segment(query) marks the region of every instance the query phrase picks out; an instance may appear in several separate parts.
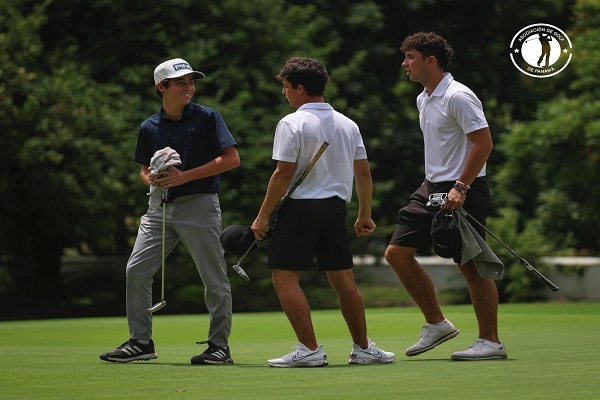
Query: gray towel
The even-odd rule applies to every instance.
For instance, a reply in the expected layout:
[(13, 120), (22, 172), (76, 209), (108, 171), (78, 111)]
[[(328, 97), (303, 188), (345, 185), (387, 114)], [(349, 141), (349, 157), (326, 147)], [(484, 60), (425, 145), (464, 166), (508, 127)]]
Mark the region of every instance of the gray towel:
[(461, 265), (467, 264), (470, 260), (474, 262), (479, 273), (484, 278), (488, 278), (496, 280), (503, 278), (504, 270), (504, 265), (490, 248), (484, 240), (468, 221), (465, 214), (461, 208), (458, 211), (459, 228), (462, 244), (461, 250), (462, 254)]
[[(151, 159), (150, 167), (152, 168), (150, 174), (157, 175), (162, 171), (172, 166), (180, 165), (182, 163), (179, 154), (174, 150), (169, 147), (163, 148), (165, 149), (157, 150)], [(148, 194), (149, 198), (149, 207), (155, 209), (159, 207), (162, 199), (162, 195), (166, 195), (166, 193), (162, 193), (156, 189), (160, 188), (156, 185), (151, 185), (150, 190)]]

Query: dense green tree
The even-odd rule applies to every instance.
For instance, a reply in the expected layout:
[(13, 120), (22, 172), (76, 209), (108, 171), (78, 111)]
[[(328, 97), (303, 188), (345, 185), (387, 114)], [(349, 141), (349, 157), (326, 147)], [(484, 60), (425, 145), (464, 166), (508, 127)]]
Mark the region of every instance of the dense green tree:
[(130, 184), (129, 163), (121, 157), (133, 144), (127, 137), (128, 128), (127, 114), (118, 114), (117, 110), (136, 104), (135, 99), (128, 99), (118, 86), (98, 83), (91, 78), (90, 66), (66, 55), (49, 52), (43, 47), (39, 32), (46, 20), (46, 3), (9, 1), (2, 2), (1, 66), (0, 89), (2, 132), (0, 139), (0, 152), (5, 172), (0, 187), (0, 205), (3, 229), (0, 234), (1, 261), (13, 282), (5, 293), (11, 301), (32, 304), (42, 299), (52, 303), (64, 300), (60, 272), (61, 258), (65, 248), (74, 247), (85, 253), (87, 249), (106, 253), (124, 251), (125, 239), (124, 221), (130, 209), (121, 198)]
[[(355, 241), (356, 252), (381, 255), (393, 228), (397, 209), (423, 177), (422, 142), (414, 100), (422, 88), (405, 77), (398, 48), (406, 35), (421, 30), (433, 30), (448, 38), (455, 48), (455, 58), (449, 70), (478, 93), (484, 102), (496, 143), (501, 143), (513, 120), (548, 119), (556, 113), (551, 105), (538, 108), (537, 103), (561, 92), (565, 110), (575, 112), (577, 130), (589, 132), (585, 140), (569, 142), (572, 146), (588, 145), (587, 150), (569, 157), (570, 169), (583, 167), (577, 161), (590, 152), (589, 169), (594, 151), (593, 99), (570, 103), (595, 83), (588, 70), (595, 60), (592, 49), (577, 65), (577, 80), (557, 79), (542, 85), (526, 79), (511, 65), (507, 52), (510, 39), (520, 28), (540, 20), (567, 28), (572, 0), (449, 2), (445, 0), (378, 1), (372, 0), (273, 0), (202, 2), (187, 0), (129, 0), (125, 2), (74, 0), (5, 0), (0, 3), (0, 149), (6, 177), (0, 183), (0, 297), (22, 302), (42, 298), (49, 304), (69, 300), (61, 290), (60, 258), (63, 254), (128, 255), (139, 218), (146, 208), (146, 188), (138, 182), (139, 167), (131, 160), (140, 121), (159, 109), (160, 103), (153, 93), (152, 70), (159, 61), (180, 56), (208, 75), (198, 86), (195, 101), (220, 109), (238, 144), (243, 166), (225, 174), (222, 201), (224, 225), (253, 222), (275, 163), (270, 159), (272, 138), (277, 121), (291, 111), (274, 76), (291, 55), (320, 58), (328, 67), (331, 78), (325, 98), (359, 124), (366, 141), (375, 181), (374, 215), (379, 228), (374, 236)], [(535, 165), (536, 175), (518, 176), (532, 164), (517, 156), (526, 153), (519, 143), (519, 130), (529, 129), (520, 124), (511, 129), (506, 151), (494, 153), (489, 171), (500, 172), (497, 206), (507, 204), (519, 210), (521, 226), (538, 212), (538, 223), (556, 232), (592, 213), (579, 200), (592, 198), (594, 189), (571, 198), (579, 178), (560, 168), (551, 155), (560, 147), (544, 143), (548, 151)], [(593, 19), (582, 15), (594, 11), (594, 2), (580, 1), (577, 10), (576, 36), (581, 36), (581, 48), (594, 49)], [(564, 187), (532, 199), (532, 182), (548, 189), (551, 171), (558, 172)], [(598, 241), (590, 243), (571, 226), (573, 239), (598, 252)], [(549, 198), (537, 212), (528, 205)], [(514, 185), (513, 177), (518, 178), (528, 185)], [(348, 215), (356, 214), (352, 204)]]
[[(574, 25), (567, 33), (571, 39), (574, 53), (571, 63), (554, 81), (539, 83), (546, 86), (545, 91), (558, 90), (549, 98), (537, 103), (535, 113), (529, 121), (514, 122), (498, 147), (506, 159), (496, 176), (498, 201), (503, 207), (498, 217), (491, 220), (489, 224), (515, 246), (514, 250), (531, 262), (537, 262), (538, 269), (545, 270), (541, 257), (547, 255), (600, 255), (600, 207), (597, 200), (600, 195), (600, 123), (600, 82), (594, 70), (600, 61), (599, 23), (600, 19), (600, 3), (594, 0), (579, 0), (574, 8)], [(506, 252), (499, 248), (499, 254), (503, 254), (508, 268), (508, 280), (502, 283), (508, 299), (525, 299), (537, 296), (534, 289), (544, 287)]]
[(568, 33), (572, 41), (574, 54), (571, 63), (560, 78), (566, 83), (564, 89), (559, 91), (550, 99), (538, 103), (536, 114), (532, 120), (514, 123), (499, 148), (506, 158), (502, 170), (498, 172), (498, 183), (503, 202), (507, 206), (520, 210), (523, 222), (536, 223), (539, 231), (557, 250), (573, 247), (581, 254), (600, 254), (600, 208), (597, 200), (600, 196), (600, 187), (597, 183), (600, 177), (600, 80), (594, 70), (600, 61), (600, 44), (598, 40), (600, 16), (600, 4), (596, 1), (580, 0), (574, 9), (574, 26)]
[(181, 55), (208, 75), (199, 86), (197, 101), (221, 110), (239, 143), (245, 167), (228, 176), (223, 196), (226, 224), (235, 219), (250, 223), (256, 211), (273, 163), (270, 159), (270, 144), (276, 121), (287, 109), (274, 76), (287, 58), (299, 52), (326, 59), (327, 47), (313, 46), (310, 38), (318, 34), (326, 19), (315, 15), (314, 7), (283, 7), (280, 1), (266, 0), (251, 4), (228, 1), (208, 6), (186, 1), (161, 2), (161, 8), (147, 8), (147, 2), (130, 1), (125, 9), (118, 3), (65, 0), (39, 4), (11, 1), (3, 3), (2, 24), (8, 33), (0, 37), (3, 53), (1, 90), (4, 96), (2, 150), (8, 173), (0, 188), (2, 225), (10, 227), (2, 232), (2, 295), (13, 304), (55, 304), (67, 300), (61, 288), (60, 259), (66, 249), (77, 254), (128, 254), (137, 225), (137, 220), (146, 206), (145, 188), (138, 182), (138, 167), (131, 160), (140, 121), (160, 108), (160, 101), (154, 96), (151, 76), (154, 65), (164, 59)]

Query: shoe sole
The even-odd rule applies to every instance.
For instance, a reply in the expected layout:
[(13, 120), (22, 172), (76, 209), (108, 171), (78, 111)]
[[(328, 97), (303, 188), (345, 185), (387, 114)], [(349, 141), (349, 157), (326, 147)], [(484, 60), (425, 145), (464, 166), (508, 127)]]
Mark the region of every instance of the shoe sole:
[(428, 351), (449, 340), (457, 336), (460, 332), (460, 330), (456, 329), (456, 330), (450, 333), (436, 342), (429, 346), (416, 350), (410, 351), (412, 352), (407, 351), (406, 356), (412, 357), (423, 353)]
[(220, 361), (202, 360), (198, 360), (196, 361), (192, 359), (190, 364), (197, 365), (219, 365), (234, 364), (234, 363), (233, 359), (229, 358), (230, 359)]
[(508, 356), (506, 355), (494, 355), (496, 356), (480, 357), (471, 357), (451, 356), (451, 359), (455, 361), (482, 361), (499, 360), (503, 360), (508, 358)]
[(324, 367), (328, 365), (328, 361), (313, 361), (311, 362), (296, 363), (290, 364), (292, 363), (283, 364), (269, 363), (267, 364), (271, 367), (278, 368), (301, 368), (320, 367)]
[(148, 361), (152, 359), (156, 359), (158, 354), (154, 353), (152, 354), (147, 354), (125, 359), (121, 359), (106, 357), (100, 356), (101, 359), (105, 361), (119, 363), (125, 363), (133, 361)]
[(391, 363), (395, 361), (395, 358), (389, 359), (353, 359), (351, 358), (348, 363), (349, 364), (357, 365), (376, 364), (380, 364)]

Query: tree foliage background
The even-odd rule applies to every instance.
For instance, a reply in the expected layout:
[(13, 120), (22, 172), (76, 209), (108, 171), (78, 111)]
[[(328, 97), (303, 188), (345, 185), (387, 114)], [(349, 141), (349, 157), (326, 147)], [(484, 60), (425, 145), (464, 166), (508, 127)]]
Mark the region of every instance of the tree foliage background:
[[(152, 71), (160, 61), (181, 56), (208, 76), (197, 87), (195, 101), (219, 109), (238, 143), (243, 166), (225, 174), (221, 199), (224, 225), (252, 223), (275, 163), (270, 159), (273, 130), (281, 117), (291, 111), (274, 76), (290, 56), (318, 57), (328, 68), (331, 77), (325, 99), (358, 123), (367, 145), (375, 185), (374, 216), (379, 228), (374, 236), (354, 241), (355, 252), (381, 256), (393, 229), (397, 210), (423, 178), (422, 140), (414, 98), (423, 89), (406, 78), (401, 65), (403, 56), (398, 49), (404, 37), (416, 31), (435, 31), (448, 39), (456, 53), (449, 70), (457, 79), (471, 87), (483, 101), (497, 147), (490, 160), (489, 171), (493, 183), (494, 204), (490, 226), (528, 258), (554, 254), (600, 255), (599, 170), (599, 86), (595, 68), (600, 63), (599, 4), (597, 0), (478, 1), (418, 0), (314, 0), (193, 1), (189, 0), (131, 0), (120, 2), (105, 0), (0, 0), (0, 151), (4, 174), (0, 184), (0, 300), (16, 308), (41, 304), (68, 305), (71, 300), (60, 273), (62, 255), (128, 256), (139, 222), (148, 202), (132, 157), (139, 124), (161, 106), (153, 92)], [(575, 49), (571, 67), (553, 79), (533, 79), (522, 74), (511, 64), (507, 49), (512, 38), (522, 27), (541, 22), (556, 25), (567, 32)], [(509, 266), (510, 279), (500, 283), (509, 299), (520, 299), (525, 289), (536, 285), (520, 266)], [(348, 215), (356, 214), (353, 202)]]

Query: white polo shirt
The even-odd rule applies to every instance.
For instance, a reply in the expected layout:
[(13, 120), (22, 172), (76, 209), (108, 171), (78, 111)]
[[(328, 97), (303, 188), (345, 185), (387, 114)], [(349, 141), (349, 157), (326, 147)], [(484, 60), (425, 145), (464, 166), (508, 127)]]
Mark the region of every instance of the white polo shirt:
[[(425, 172), (427, 180), (434, 183), (448, 181), (454, 181), (459, 179), (473, 145), (465, 135), (488, 126), (483, 110), (482, 103), (468, 87), (454, 80), (450, 72), (445, 75), (430, 97), (425, 90), (417, 97), (417, 107), (419, 111), (420, 126), (424, 137), (425, 159)], [(486, 172), (485, 164), (477, 176), (485, 176)]]
[(274, 141), (272, 158), (277, 161), (294, 162), (296, 166), (295, 174), (290, 187), (295, 183), (324, 141), (328, 142), (329, 146), (304, 180), (296, 189), (291, 197), (295, 199), (322, 199), (336, 196), (347, 202), (351, 201), (354, 176), (354, 160), (367, 159), (367, 153), (357, 124), (347, 117), (336, 111), (327, 103), (307, 103), (298, 108), (297, 111), (282, 118), (277, 126)]

